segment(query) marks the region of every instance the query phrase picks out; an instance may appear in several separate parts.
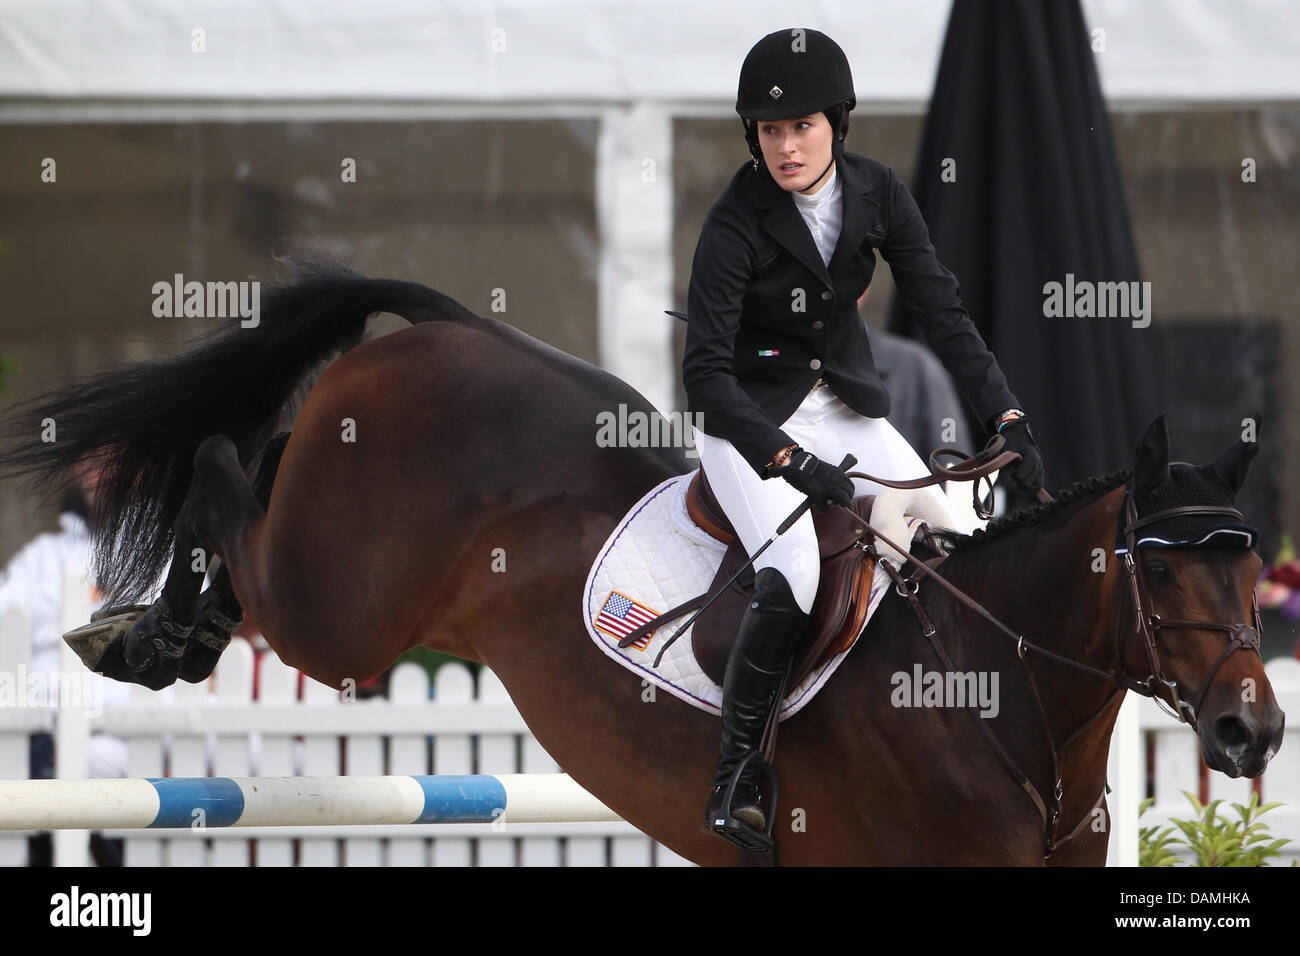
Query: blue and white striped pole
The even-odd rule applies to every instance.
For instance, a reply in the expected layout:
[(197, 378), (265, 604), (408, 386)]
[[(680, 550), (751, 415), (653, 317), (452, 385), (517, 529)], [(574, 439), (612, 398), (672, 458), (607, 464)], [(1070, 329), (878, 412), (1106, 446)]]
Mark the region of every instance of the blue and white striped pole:
[(0, 830), (26, 830), (414, 824), (421, 823), (517, 823), (618, 821), (619, 817), (563, 774), (517, 774), (359, 777), (201, 778), (0, 781)]

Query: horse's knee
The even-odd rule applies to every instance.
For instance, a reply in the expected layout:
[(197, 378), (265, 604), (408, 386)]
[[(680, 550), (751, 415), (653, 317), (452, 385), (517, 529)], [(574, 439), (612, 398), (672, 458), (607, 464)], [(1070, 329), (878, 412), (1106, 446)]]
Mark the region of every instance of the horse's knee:
[(177, 519), (178, 533), (187, 527), (206, 547), (215, 548), (220, 553), (231, 548), (251, 523), (265, 513), (253, 493), (252, 486), (240, 463), (237, 449), (230, 439), (222, 435), (213, 435), (204, 440), (195, 451), (193, 476), (185, 504)]

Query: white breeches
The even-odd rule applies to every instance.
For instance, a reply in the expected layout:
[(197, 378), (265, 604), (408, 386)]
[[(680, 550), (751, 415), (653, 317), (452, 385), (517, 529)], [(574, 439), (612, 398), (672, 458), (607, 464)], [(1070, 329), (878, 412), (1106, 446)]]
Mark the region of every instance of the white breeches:
[[(889, 479), (912, 479), (928, 476), (928, 467), (886, 419), (865, 418), (849, 408), (824, 385), (813, 389), (780, 428), (804, 449), (835, 466), (849, 453), (859, 460), (853, 468)], [(693, 430), (701, 465), (718, 502), (730, 520), (748, 554), (753, 554), (776, 530), (778, 526), (806, 497), (782, 478), (761, 479), (728, 441)], [(810, 614), (819, 581), (820, 563), (811, 512), (806, 513), (756, 560), (754, 571), (773, 566), (785, 576), (802, 611)], [(941, 512), (953, 516), (947, 498), (938, 485), (920, 489), (931, 497)], [(881, 493), (885, 486), (854, 478), (855, 496)], [(948, 527), (961, 527), (955, 515)]]

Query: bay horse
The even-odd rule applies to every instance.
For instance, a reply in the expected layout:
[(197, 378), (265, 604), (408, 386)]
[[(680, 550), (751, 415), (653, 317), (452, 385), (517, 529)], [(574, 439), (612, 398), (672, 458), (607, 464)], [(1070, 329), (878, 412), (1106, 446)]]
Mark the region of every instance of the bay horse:
[[(646, 834), (699, 864), (735, 864), (738, 850), (699, 828), (717, 748), (718, 719), (665, 694), (647, 694), (640, 678), (605, 659), (579, 618), (584, 580), (596, 553), (630, 506), (657, 483), (690, 470), (678, 447), (600, 447), (595, 440), (599, 412), (658, 413), (621, 380), (417, 283), (363, 277), (337, 265), (305, 262), (293, 282), (270, 290), (256, 328), (230, 321), (178, 356), (109, 368), (16, 407), (6, 416), (0, 473), (48, 484), (62, 471), (91, 460), (103, 474), (96, 509), (97, 574), (111, 602), (131, 602), (150, 592), (172, 558), (161, 598), (107, 641), (95, 669), (152, 687), (208, 675), (232, 627), (247, 614), (284, 661), (334, 688), (374, 677), (408, 649), (423, 646), (487, 665), (500, 677), (531, 730), (567, 774)], [(827, 687), (782, 729), (775, 766), (782, 784), (775, 843), (782, 864), (1101, 865), (1106, 857), (1105, 773), (1109, 739), (1126, 685), (1190, 710), (1206, 763), (1231, 776), (1260, 774), (1281, 741), (1283, 719), (1257, 652), (1225, 653), (1224, 629), (1249, 620), (1261, 561), (1252, 549), (1187, 547), (1138, 550), (1144, 613), (1207, 623), (1155, 634), (1144, 648), (1123, 563), (1112, 552), (1130, 486), (1140, 514), (1147, 494), (1193, 468), (1171, 461), (1162, 418), (1143, 437), (1132, 470), (1089, 480), (968, 538), (952, 535), (940, 573), (1034, 646), (1032, 654), (929, 581), (916, 590), (938, 633), (927, 640), (907, 602), (891, 594)], [(997, 715), (982, 718), (963, 706), (897, 707), (897, 675), (940, 669), (939, 645), (958, 670), (999, 676)], [(1236, 492), (1255, 448), (1239, 441), (1199, 473)], [(402, 315), (413, 327), (359, 344), (370, 314)], [(313, 371), (342, 349), (306, 393), (288, 436), (280, 431)], [(203, 594), (203, 554), (219, 556), (221, 570)], [(1053, 843), (1042, 802), (1050, 805), (1062, 839)], [(57, 442), (40, 440), (48, 419), (57, 423)]]

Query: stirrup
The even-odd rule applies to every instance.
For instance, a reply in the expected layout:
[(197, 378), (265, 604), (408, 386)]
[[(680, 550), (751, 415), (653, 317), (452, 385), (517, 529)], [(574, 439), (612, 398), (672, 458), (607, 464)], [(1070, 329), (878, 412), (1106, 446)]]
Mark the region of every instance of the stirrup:
[(705, 829), (724, 838), (746, 851), (760, 853), (771, 853), (774, 849), (773, 829), (775, 824), (778, 793), (776, 774), (772, 766), (760, 760), (762, 777), (767, 781), (770, 793), (769, 806), (765, 812), (766, 822), (765, 830), (761, 830), (733, 816), (731, 812), (737, 785), (745, 768), (750, 760), (758, 758), (758, 751), (754, 750), (745, 756), (736, 767), (726, 788), (720, 809), (705, 822)]

